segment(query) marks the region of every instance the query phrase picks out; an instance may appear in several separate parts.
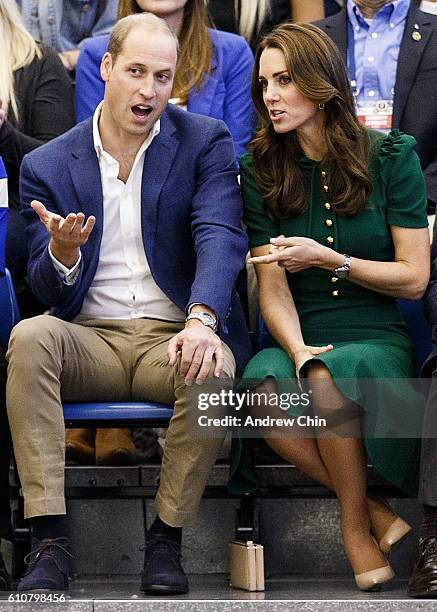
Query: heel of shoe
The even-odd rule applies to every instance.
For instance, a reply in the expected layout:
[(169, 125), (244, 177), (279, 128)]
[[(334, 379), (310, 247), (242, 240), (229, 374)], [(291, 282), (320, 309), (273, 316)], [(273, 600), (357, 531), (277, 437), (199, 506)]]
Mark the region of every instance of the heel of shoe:
[(370, 591), (376, 589), (380, 587), (387, 582), (394, 578), (395, 575), (390, 565), (389, 565), (379, 568), (359, 574), (355, 574), (355, 580), (358, 588), (363, 591)]
[(381, 539), (378, 544), (381, 551), (386, 555), (387, 555), (409, 535), (411, 531), (411, 526), (402, 519), (399, 516), (392, 524)]

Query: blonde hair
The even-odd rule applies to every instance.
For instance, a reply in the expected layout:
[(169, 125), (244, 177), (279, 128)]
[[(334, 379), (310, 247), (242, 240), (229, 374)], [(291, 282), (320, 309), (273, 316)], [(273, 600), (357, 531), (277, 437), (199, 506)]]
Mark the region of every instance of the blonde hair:
[(14, 72), (28, 65), (36, 58), (41, 58), (41, 51), (32, 37), (25, 28), (18, 8), (16, 4), (15, 0), (0, 0), (0, 99), (3, 105), (7, 107), (16, 121), (18, 121), (18, 108), (14, 90)]
[(260, 32), (263, 23), (270, 11), (270, 0), (241, 0), (241, 9), (239, 10), (239, 4), (238, 0), (235, 3), (235, 10), (239, 24), (239, 32), (246, 40), (251, 41), (252, 37)]
[[(188, 0), (185, 6), (181, 31), (178, 37), (179, 43), (179, 51), (175, 77), (173, 87), (172, 97), (178, 97), (183, 105), (187, 103), (189, 93), (192, 88), (202, 89), (206, 76), (210, 75), (212, 70), (212, 41), (208, 30), (209, 22), (209, 17), (205, 0)], [(118, 10), (118, 20), (134, 13), (142, 13), (141, 9), (135, 0), (120, 0)]]

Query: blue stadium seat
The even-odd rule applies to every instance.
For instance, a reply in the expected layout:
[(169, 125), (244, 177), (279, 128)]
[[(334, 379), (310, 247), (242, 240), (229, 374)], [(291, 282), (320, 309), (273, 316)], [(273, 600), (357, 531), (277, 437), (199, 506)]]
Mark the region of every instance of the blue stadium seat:
[[(100, 403), (76, 403), (63, 405), (66, 427), (161, 427), (167, 425), (173, 413), (173, 406), (147, 402), (104, 402)], [(7, 347), (12, 328), (20, 319), (13, 283), (9, 272), (7, 269), (5, 276), (0, 276), (0, 343), (5, 352)]]

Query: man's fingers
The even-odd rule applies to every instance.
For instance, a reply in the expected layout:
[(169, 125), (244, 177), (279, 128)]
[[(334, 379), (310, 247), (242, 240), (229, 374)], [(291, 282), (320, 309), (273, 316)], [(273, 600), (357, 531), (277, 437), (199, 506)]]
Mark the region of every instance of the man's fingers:
[(90, 216), (81, 230), (80, 234), (82, 239), (86, 241), (88, 238), (93, 229), (96, 220), (94, 216)]
[(172, 338), (171, 338), (169, 342), (167, 351), (168, 361), (168, 365), (173, 366), (176, 364), (177, 358), (177, 354), (179, 350), (180, 346), (179, 339), (177, 335)]
[(202, 364), (196, 378), (196, 384), (202, 384), (208, 377), (211, 366), (212, 360), (214, 353), (214, 347), (208, 347), (204, 352)]
[(38, 216), (43, 224), (47, 225), (49, 222), (52, 215), (41, 202), (36, 200), (31, 201), (31, 206)]
[[(191, 350), (191, 357), (188, 364), (185, 360), (187, 359), (187, 352), (184, 356), (184, 346), (182, 351), (181, 367), (181, 375), (185, 377), (185, 382), (187, 385), (191, 385), (193, 381), (197, 376), (200, 369), (202, 365), (205, 351), (205, 348), (201, 345), (199, 345), (194, 352)], [(182, 367), (183, 363), (185, 367)]]
[(216, 378), (220, 377), (223, 367), (224, 360), (223, 355), (223, 351), (221, 343), (216, 347), (215, 354), (216, 365), (214, 371), (214, 375)]

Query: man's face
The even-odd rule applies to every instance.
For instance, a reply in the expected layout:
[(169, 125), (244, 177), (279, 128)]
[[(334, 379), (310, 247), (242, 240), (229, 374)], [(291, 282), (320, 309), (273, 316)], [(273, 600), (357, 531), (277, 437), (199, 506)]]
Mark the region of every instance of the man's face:
[(394, 0), (355, 0), (356, 5), (361, 9), (367, 10), (372, 12), (372, 14), (376, 14), (382, 7)]
[(109, 121), (112, 128), (119, 132), (120, 136), (127, 136), (145, 138), (164, 110), (171, 95), (177, 58), (176, 44), (171, 35), (165, 32), (139, 26), (133, 28), (126, 37), (122, 50), (114, 63), (110, 54), (106, 53), (102, 59), (101, 74), (105, 84), (104, 109), (105, 121)]

